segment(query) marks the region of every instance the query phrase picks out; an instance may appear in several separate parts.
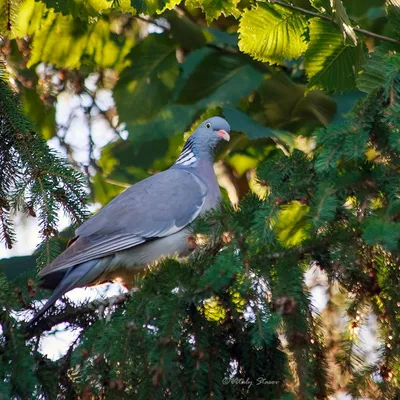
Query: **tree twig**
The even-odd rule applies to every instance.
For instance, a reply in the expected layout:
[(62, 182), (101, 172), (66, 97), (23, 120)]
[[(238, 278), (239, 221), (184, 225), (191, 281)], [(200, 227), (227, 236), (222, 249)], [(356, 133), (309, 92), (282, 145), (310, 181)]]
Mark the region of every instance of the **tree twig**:
[(55, 326), (61, 323), (76, 323), (78, 318), (89, 314), (93, 314), (100, 309), (117, 305), (120, 305), (124, 303), (132, 296), (133, 292), (131, 291), (122, 294), (104, 299), (97, 299), (83, 305), (79, 305), (75, 308), (67, 307), (61, 312), (42, 319), (33, 327), (28, 329), (25, 335), (26, 339), (30, 339), (45, 332), (50, 330)]

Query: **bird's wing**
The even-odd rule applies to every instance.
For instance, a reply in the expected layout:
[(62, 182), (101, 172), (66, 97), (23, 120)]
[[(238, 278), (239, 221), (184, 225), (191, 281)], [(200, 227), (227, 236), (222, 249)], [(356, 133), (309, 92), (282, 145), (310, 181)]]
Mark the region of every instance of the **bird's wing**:
[(115, 198), (90, 219), (77, 229), (76, 234), (78, 238), (57, 258), (40, 272), (41, 277), (55, 271), (62, 270), (87, 261), (109, 255), (114, 253), (140, 244), (149, 240), (170, 235), (179, 231), (192, 222), (200, 213), (205, 201), (208, 190), (206, 185), (198, 178), (188, 171), (177, 169), (169, 169), (137, 183)]

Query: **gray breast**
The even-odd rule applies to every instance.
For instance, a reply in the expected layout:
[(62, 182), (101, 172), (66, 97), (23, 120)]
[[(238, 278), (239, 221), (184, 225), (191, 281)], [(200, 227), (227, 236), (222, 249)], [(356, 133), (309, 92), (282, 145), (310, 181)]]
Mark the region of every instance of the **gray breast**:
[(105, 271), (92, 285), (99, 284), (108, 281), (116, 281), (129, 288), (132, 281), (133, 277), (139, 273), (145, 268), (153, 264), (160, 259), (164, 258), (177, 256), (182, 257), (190, 254), (190, 245), (187, 239), (190, 234), (189, 229), (184, 229), (176, 233), (162, 238), (152, 240), (143, 244), (118, 252), (111, 256), (105, 258), (101, 261), (105, 263)]

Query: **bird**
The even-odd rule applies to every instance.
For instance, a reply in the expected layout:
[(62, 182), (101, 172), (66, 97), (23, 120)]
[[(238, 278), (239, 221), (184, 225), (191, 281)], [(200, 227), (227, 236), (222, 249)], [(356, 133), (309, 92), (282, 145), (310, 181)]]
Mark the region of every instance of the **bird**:
[(219, 205), (221, 194), (213, 166), (215, 150), (221, 142), (230, 140), (230, 127), (226, 119), (216, 116), (201, 122), (192, 135), (186, 141), (178, 158), (171, 167), (134, 184), (117, 196), (78, 228), (65, 251), (39, 272), (40, 284), (42, 288), (54, 290), (44, 305), (27, 324), (32, 327), (53, 305), (65, 293), (77, 287), (95, 286), (107, 282), (117, 282), (129, 289), (136, 274), (154, 264), (162, 258), (175, 256), (184, 257), (191, 253), (189, 226), (197, 217)]

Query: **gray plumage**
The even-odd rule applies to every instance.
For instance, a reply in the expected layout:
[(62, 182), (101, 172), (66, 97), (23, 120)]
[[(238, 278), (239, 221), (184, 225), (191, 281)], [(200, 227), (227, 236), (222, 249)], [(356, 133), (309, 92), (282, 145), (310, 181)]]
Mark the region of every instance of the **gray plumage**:
[(64, 293), (77, 287), (97, 285), (109, 281), (116, 281), (129, 288), (136, 273), (154, 263), (162, 257), (187, 255), (190, 250), (188, 225), (201, 214), (213, 208), (218, 204), (220, 197), (219, 187), (213, 169), (213, 154), (221, 140), (229, 140), (230, 127), (226, 121), (219, 117), (214, 117), (202, 122), (185, 144), (179, 157), (173, 166), (167, 170), (154, 175), (135, 184), (114, 199), (76, 230), (76, 236), (67, 249), (39, 273), (43, 287), (55, 290), (41, 310), (34, 317), (29, 324), (35, 323)]

